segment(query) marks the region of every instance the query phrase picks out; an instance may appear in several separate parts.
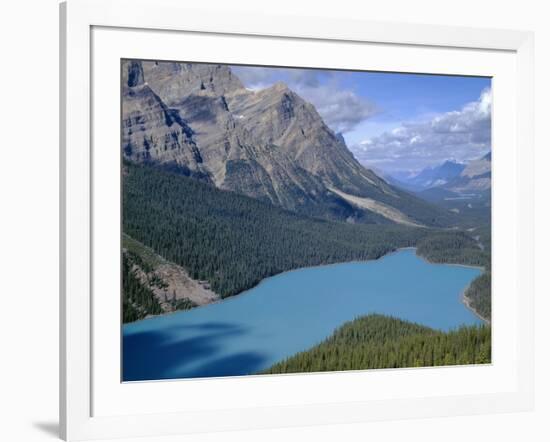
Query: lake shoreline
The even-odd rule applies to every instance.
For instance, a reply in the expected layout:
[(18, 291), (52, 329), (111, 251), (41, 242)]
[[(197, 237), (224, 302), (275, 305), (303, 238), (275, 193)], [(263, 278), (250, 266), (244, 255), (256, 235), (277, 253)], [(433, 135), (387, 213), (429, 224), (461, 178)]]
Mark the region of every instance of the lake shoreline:
[[(435, 265), (454, 266), (477, 269), (485, 272), (485, 267), (464, 264), (435, 262), (431, 261), (425, 257), (417, 253), (417, 247), (413, 246), (406, 246), (397, 248), (386, 253), (377, 258), (362, 260), (356, 260), (322, 264), (314, 266), (299, 267), (294, 269), (286, 270), (266, 277), (253, 286), (235, 295), (224, 298), (220, 298), (212, 302), (196, 306), (189, 309), (166, 312), (156, 315), (151, 315), (139, 320), (121, 324), (123, 327), (127, 324), (134, 324), (139, 322), (193, 310), (204, 308), (215, 304), (226, 303), (239, 298), (262, 284), (268, 279), (280, 276), (292, 272), (300, 271), (306, 269), (326, 267), (345, 264), (364, 263), (378, 261), (402, 251), (410, 250), (414, 250), (416, 256), (428, 264)], [(474, 315), (484, 322), (491, 323), (481, 316), (474, 308), (470, 306), (466, 293), (471, 284), (460, 294), (461, 301)]]
[[(467, 309), (471, 311), (477, 318), (487, 325), (491, 325), (491, 321), (484, 317), (471, 305), (471, 301), (466, 294), (468, 290), (474, 281), (472, 281), (462, 292), (460, 295), (460, 299)], [(480, 270), (484, 273), (488, 270), (483, 266), (479, 266), (463, 264), (451, 263), (443, 263), (433, 262), (421, 255), (417, 253), (416, 255), (427, 263), (435, 265), (441, 264), (444, 265), (453, 265), (466, 268), (471, 268)]]
[[(384, 254), (377, 258), (362, 260), (345, 261), (312, 266), (300, 267), (273, 274), (274, 275), (267, 276), (253, 286), (235, 295), (229, 296), (225, 298), (220, 297), (220, 298), (212, 302), (196, 306), (189, 309), (185, 309), (165, 312), (155, 315), (148, 315), (147, 317), (134, 321), (126, 323), (122, 325), (136, 323), (147, 320), (179, 313), (194, 310), (221, 303), (226, 303), (243, 295), (264, 283), (265, 280), (289, 273), (311, 268), (317, 268), (326, 267), (344, 264), (357, 263), (366, 263), (380, 260), (386, 257), (404, 250), (417, 249), (413, 246), (401, 247)], [(432, 263), (426, 260), (429, 264), (440, 264), (438, 263)]]
[(160, 317), (155, 320), (127, 324), (122, 328), (124, 381), (241, 376), (262, 371), (281, 361), (312, 348), (332, 335), (339, 327), (359, 317), (371, 314), (413, 323), (444, 332), (458, 330), (463, 326), (473, 326), (481, 333), (489, 332), (479, 319), (460, 302), (459, 295), (480, 272), (476, 269), (432, 265), (419, 258), (412, 249), (394, 251), (392, 256), (378, 261), (347, 263), (328, 267), (296, 270), (291, 274), (266, 279), (244, 296), (236, 296), (226, 302), (213, 303), (208, 309), (195, 308), (179, 316)]
[(485, 318), (477, 312), (477, 310), (471, 306), (471, 300), (466, 296), (466, 292), (473, 282), (473, 280), (468, 287), (461, 293), (461, 301), (465, 306), (468, 309), (479, 319), (486, 325), (491, 325), (491, 321)]
[(159, 317), (164, 317), (170, 315), (187, 311), (194, 310), (221, 303), (226, 303), (243, 295), (261, 285), (265, 280), (289, 273), (311, 268), (317, 268), (353, 263), (365, 263), (379, 260), (403, 250), (416, 249), (415, 247), (404, 247), (402, 248), (398, 248), (376, 258), (364, 260), (360, 260), (346, 261), (324, 264), (313, 266), (299, 267), (274, 274), (266, 277), (253, 286), (237, 294), (223, 298), (221, 296), (216, 300), (212, 302), (196, 306), (188, 309), (165, 312), (155, 315), (148, 315), (147, 317), (134, 321), (122, 324), (131, 324)]
[[(456, 263), (436, 262), (432, 261), (425, 257), (417, 253), (415, 254), (421, 259), (430, 264), (435, 265), (449, 265), (467, 268), (471, 268), (480, 270), (484, 272), (486, 271), (485, 267), (483, 266), (479, 266), (464, 264)], [(408, 249), (416, 249), (416, 247), (411, 247)]]

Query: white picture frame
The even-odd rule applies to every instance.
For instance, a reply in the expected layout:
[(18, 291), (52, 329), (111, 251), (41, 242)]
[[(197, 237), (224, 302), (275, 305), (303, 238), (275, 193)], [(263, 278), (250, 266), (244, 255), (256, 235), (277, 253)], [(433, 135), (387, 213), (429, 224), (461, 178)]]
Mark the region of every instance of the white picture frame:
[[(183, 433), (356, 422), (360, 421), (530, 410), (533, 405), (533, 216), (534, 212), (533, 157), (533, 34), (528, 32), (494, 30), (267, 15), (245, 15), (222, 11), (193, 10), (176, 0), (71, 0), (61, 4), (61, 56), (60, 253), (60, 434), (66, 440), (165, 435)], [(141, 383), (134, 391), (114, 385), (110, 371), (117, 369), (119, 361), (97, 347), (104, 337), (94, 322), (110, 315), (94, 292), (103, 279), (98, 280), (93, 253), (101, 250), (94, 241), (104, 232), (96, 227), (99, 208), (94, 197), (102, 192), (93, 178), (99, 173), (114, 183), (118, 178), (118, 167), (104, 168), (94, 160), (93, 143), (102, 138), (93, 129), (109, 125), (96, 115), (105, 102), (97, 90), (103, 87), (95, 76), (103, 62), (92, 58), (98, 48), (116, 60), (129, 37), (116, 37), (114, 30), (137, 37), (164, 39), (190, 38), (233, 39), (237, 47), (247, 39), (290, 43), (296, 52), (301, 45), (366, 46), (380, 54), (398, 48), (425, 52), (426, 66), (430, 66), (430, 51), (439, 51), (450, 66), (430, 69), (468, 74), (473, 65), (465, 63), (469, 54), (482, 53), (484, 58), (494, 57), (494, 65), (477, 68), (481, 74), (491, 74), (493, 68), (513, 92), (494, 102), (504, 110), (495, 130), (502, 144), (500, 159), (495, 160), (494, 182), (500, 186), (500, 195), (511, 200), (507, 218), (494, 226), (496, 237), (515, 239), (506, 248), (514, 258), (500, 267), (510, 283), (501, 278), (498, 287), (505, 287), (506, 309), (496, 310), (492, 321), (496, 331), (507, 332), (514, 344), (510, 357), (494, 363), (487, 371), (458, 368), (451, 373), (443, 368), (409, 370), (404, 374), (356, 372), (349, 374), (274, 376), (204, 381)], [(463, 376), (471, 388), (437, 395), (411, 390), (398, 397), (369, 395), (356, 390), (351, 394), (340, 394), (344, 385), (365, 385), (367, 377), (377, 376), (376, 381), (408, 384), (447, 383)], [(198, 396), (201, 391), (208, 396), (219, 390), (228, 395), (241, 390), (242, 402), (227, 402), (216, 408), (178, 406), (173, 399), (182, 392)], [(244, 47), (220, 58), (205, 55), (205, 61), (259, 62), (260, 58), (247, 61)], [(414, 62), (403, 57), (397, 70), (414, 72)], [(272, 400), (254, 401), (253, 392), (263, 391)], [(276, 46), (262, 58), (276, 64)], [(506, 125), (513, 135), (509, 141), (499, 135)], [(326, 67), (344, 67), (345, 59), (333, 63)], [(130, 58), (147, 53), (128, 49)], [(499, 385), (486, 382), (484, 377), (499, 379)], [(94, 38), (97, 29), (110, 34)], [(317, 387), (320, 381), (328, 386), (325, 392)], [(170, 59), (169, 51), (155, 58)], [(137, 403), (145, 396), (150, 406)], [(453, 66), (449, 52), (457, 55)], [(155, 407), (160, 398), (165, 407)], [(105, 42), (111, 42), (108, 52)]]

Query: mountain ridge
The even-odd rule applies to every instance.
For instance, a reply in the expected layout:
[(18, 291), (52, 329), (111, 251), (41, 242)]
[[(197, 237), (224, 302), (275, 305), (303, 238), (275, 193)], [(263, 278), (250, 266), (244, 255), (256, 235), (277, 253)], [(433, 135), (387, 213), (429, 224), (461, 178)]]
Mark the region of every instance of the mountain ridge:
[(388, 179), (397, 186), (412, 192), (417, 192), (434, 187), (445, 185), (450, 181), (459, 176), (466, 167), (466, 165), (452, 160), (446, 160), (446, 161), (436, 166), (426, 167), (419, 172), (411, 176), (395, 174), (389, 176)]
[(122, 131), (124, 157), (131, 161), (178, 169), (183, 174), (209, 182), (219, 188), (234, 191), (296, 211), (312, 215), (361, 222), (394, 222), (385, 211), (369, 210), (352, 203), (331, 190), (335, 189), (353, 196), (375, 200), (400, 212), (408, 219), (424, 224), (442, 225), (449, 221), (449, 214), (392, 186), (369, 169), (363, 168), (347, 148), (342, 136), (333, 132), (324, 122), (314, 107), (282, 83), (257, 91), (248, 91), (228, 66), (218, 65), (124, 60), (122, 67), (123, 120)]

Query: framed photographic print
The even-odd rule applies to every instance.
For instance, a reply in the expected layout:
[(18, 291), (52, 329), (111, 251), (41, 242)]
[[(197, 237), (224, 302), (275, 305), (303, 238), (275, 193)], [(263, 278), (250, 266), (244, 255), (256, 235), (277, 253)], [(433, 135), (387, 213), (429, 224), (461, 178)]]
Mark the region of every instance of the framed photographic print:
[(61, 5), (62, 118), (61, 139), (61, 429), (65, 440), (168, 434), (523, 410), (532, 407), (532, 227), (533, 210), (532, 159), (532, 34), (524, 32), (317, 19), (308, 17), (249, 16), (221, 11), (196, 11), (169, 0), (138, 2), (140, 14), (128, 15), (127, 1), (72, 0)]

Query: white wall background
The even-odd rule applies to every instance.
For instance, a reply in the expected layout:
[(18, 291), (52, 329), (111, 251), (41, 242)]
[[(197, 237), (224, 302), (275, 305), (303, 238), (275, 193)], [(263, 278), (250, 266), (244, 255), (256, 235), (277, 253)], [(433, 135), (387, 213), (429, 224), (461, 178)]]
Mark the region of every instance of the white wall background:
[[(0, 260), (0, 440), (8, 442), (55, 440), (57, 431), (58, 345), (58, 79), (58, 12), (56, 0), (14, 0), (1, 2), (0, 49)], [(230, 5), (237, 10), (250, 11), (270, 10), (282, 13), (404, 22), (534, 30), (536, 39), (537, 247), (537, 297), (536, 301), (537, 367), (536, 412), (530, 413), (433, 419), (249, 432), (138, 440), (183, 441), (292, 441), (296, 440), (341, 441), (355, 440), (462, 441), (466, 440), (545, 441), (550, 439), (550, 383), (549, 378), (550, 354), (547, 340), (550, 336), (550, 294), (545, 253), (549, 248), (548, 168), (549, 164), (547, 129), (550, 71), (550, 17), (543, 1), (459, 0), (388, 0), (384, 1), (324, 0), (307, 1), (287, 0), (268, 1), (241, 0), (200, 2), (195, 0), (197, 7), (214, 7), (218, 4)]]

